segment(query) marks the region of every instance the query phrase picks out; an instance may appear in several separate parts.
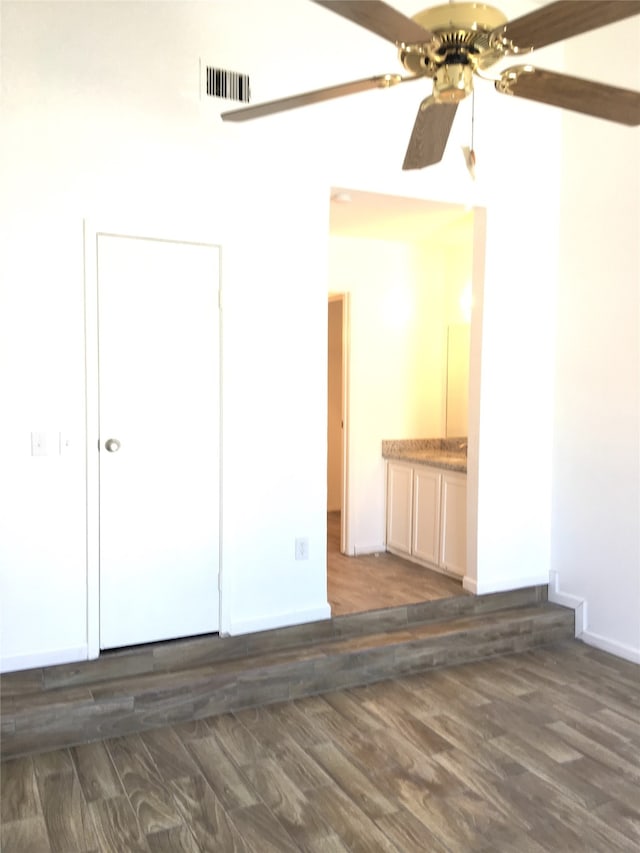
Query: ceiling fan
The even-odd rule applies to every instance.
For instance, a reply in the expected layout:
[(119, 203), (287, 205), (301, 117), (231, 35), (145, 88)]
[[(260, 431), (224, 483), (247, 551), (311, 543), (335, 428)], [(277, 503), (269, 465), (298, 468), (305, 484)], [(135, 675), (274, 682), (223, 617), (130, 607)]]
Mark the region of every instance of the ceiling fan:
[[(409, 18), (384, 2), (376, 0), (311, 0), (395, 44), (407, 75), (390, 73), (353, 81), (223, 113), (220, 117), (226, 121), (243, 121), (376, 88), (385, 88), (426, 77), (433, 79), (433, 92), (420, 104), (402, 169), (418, 169), (437, 163), (442, 159), (459, 102), (473, 92), (473, 75), (481, 75), (503, 58), (528, 52), (640, 13), (640, 0), (558, 0), (509, 22), (497, 8), (475, 2), (452, 2), (424, 10)], [(530, 65), (516, 65), (501, 71), (493, 81), (498, 92), (528, 99), (633, 126), (640, 125), (640, 93), (633, 91), (536, 68)]]

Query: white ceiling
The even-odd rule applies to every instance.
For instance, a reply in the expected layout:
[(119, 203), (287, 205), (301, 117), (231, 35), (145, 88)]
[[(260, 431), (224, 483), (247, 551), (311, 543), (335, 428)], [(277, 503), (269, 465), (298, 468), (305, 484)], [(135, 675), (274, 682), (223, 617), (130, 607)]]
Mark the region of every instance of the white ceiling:
[(471, 219), (470, 209), (463, 206), (412, 198), (387, 195), (344, 188), (333, 188), (331, 194), (330, 231), (331, 235), (413, 242), (429, 239), (437, 230), (461, 227), (468, 229)]

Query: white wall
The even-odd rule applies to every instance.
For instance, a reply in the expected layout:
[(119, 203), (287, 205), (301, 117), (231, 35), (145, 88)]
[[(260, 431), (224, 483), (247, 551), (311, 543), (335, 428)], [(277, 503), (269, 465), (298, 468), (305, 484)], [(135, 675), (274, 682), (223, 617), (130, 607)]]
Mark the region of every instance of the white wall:
[[(297, 0), (221, 0), (210, 3), (2, 3), (2, 286), (0, 306), (3, 416), (0, 427), (3, 666), (81, 658), (87, 641), (85, 527), (82, 219), (124, 218), (154, 228), (202, 234), (222, 245), (223, 323), (223, 485), (222, 500), (223, 630), (240, 631), (314, 618), (327, 612), (325, 583), (326, 435), (326, 299), (328, 275), (329, 187), (342, 186), (487, 207), (480, 412), (470, 433), (470, 463), (478, 480), (478, 562), (472, 585), (482, 591), (547, 578), (550, 562), (552, 378), (560, 178), (559, 111), (498, 96), (489, 84), (477, 84), (475, 126), (478, 180), (472, 183), (461, 160), (460, 147), (470, 139), (470, 103), (461, 106), (442, 165), (415, 174), (399, 170), (421, 93), (419, 82), (244, 125), (222, 125), (217, 114), (225, 104), (200, 105), (196, 95), (199, 59), (251, 75), (254, 101), (396, 69), (395, 52), (387, 43), (314, 4)], [(29, 432), (35, 429), (67, 430), (75, 441), (65, 459), (30, 457)], [(602, 186), (621, 180), (614, 158), (599, 162)], [(303, 564), (293, 560), (294, 538), (309, 536), (311, 559)], [(372, 506), (361, 530), (365, 544), (381, 518), (381, 506)], [(568, 514), (555, 510), (554, 542), (561, 539)], [(512, 0), (502, 6), (510, 16), (532, 7), (529, 3)], [(397, 7), (412, 14), (417, 3), (399, 0)], [(582, 173), (585, 186), (593, 179), (589, 162)], [(309, 38), (290, 39), (292, 25)], [(562, 184), (564, 203), (572, 205), (572, 196)]]
[[(560, 276), (558, 295), (557, 360), (553, 460), (552, 571), (561, 597), (568, 595), (585, 601), (580, 628), (586, 641), (640, 662), (640, 177), (640, 130), (568, 115), (564, 122), (562, 186)], [(609, 28), (617, 50), (607, 52), (604, 82), (640, 90), (640, 23), (637, 19)], [(592, 76), (589, 54), (567, 45), (566, 66), (580, 76)], [(595, 52), (603, 49), (598, 35), (590, 35), (587, 42)]]
[[(2, 658), (5, 669), (82, 658), (87, 649), (83, 269), (83, 219), (164, 235), (205, 239), (222, 244), (223, 342), (222, 630), (235, 632), (327, 616), (324, 506), (326, 489), (326, 273), (327, 183), (312, 176), (300, 183), (295, 158), (274, 139), (252, 150), (220, 126), (216, 111), (198, 102), (198, 58), (212, 54), (225, 67), (237, 68), (226, 52), (232, 35), (242, 28), (243, 13), (236, 4), (194, 4), (2, 3), (3, 152), (2, 165), (2, 420), (0, 425), (1, 485)], [(66, 431), (73, 441), (67, 457), (31, 458), (29, 437), (32, 430)], [(309, 537), (310, 559), (302, 563), (294, 560), (294, 537)]]

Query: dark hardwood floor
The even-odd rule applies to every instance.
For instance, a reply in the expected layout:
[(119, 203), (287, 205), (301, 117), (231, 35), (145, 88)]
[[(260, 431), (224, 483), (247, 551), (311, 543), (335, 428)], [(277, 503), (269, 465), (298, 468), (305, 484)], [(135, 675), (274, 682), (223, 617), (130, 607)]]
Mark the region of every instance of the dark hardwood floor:
[(214, 717), (53, 752), (9, 760), (2, 764), (1, 848), (4, 853), (171, 851), (242, 851), (246, 853), (301, 851), (398, 851), (402, 853), (610, 853), (640, 850), (640, 668), (572, 640), (552, 647)]
[(333, 616), (377, 610), (383, 608), (453, 597), (467, 594), (460, 580), (425, 568), (389, 553), (352, 557), (343, 556), (340, 552), (340, 512), (327, 512), (327, 561), (328, 597)]
[[(399, 677), (361, 686), (340, 689), (260, 707), (253, 707), (47, 752), (6, 759), (0, 766), (0, 849), (5, 853), (116, 853), (168, 851), (172, 853), (284, 853), (288, 851), (434, 853), (631, 853), (640, 847), (640, 667), (571, 640), (542, 648)], [(387, 555), (346, 558), (338, 553), (339, 518), (329, 523), (329, 598), (335, 616), (465, 595), (458, 581)], [(461, 598), (435, 606), (453, 610), (469, 603)]]

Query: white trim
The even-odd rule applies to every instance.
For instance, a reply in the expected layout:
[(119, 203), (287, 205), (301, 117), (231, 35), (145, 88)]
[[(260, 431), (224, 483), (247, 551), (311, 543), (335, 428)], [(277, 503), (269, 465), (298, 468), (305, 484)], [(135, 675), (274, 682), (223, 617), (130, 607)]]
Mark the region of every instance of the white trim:
[(228, 634), (233, 636), (292, 626), (329, 619), (331, 618), (331, 608), (329, 602), (321, 607), (307, 610), (284, 613), (247, 620), (243, 620), (236, 622), (232, 620), (229, 625)]
[(640, 664), (640, 649), (613, 641), (600, 635), (585, 630), (580, 637), (582, 641), (589, 645), (629, 661), (633, 663)]
[(85, 219), (83, 223), (84, 267), (84, 313), (85, 349), (85, 405), (86, 501), (86, 530), (87, 638), (88, 657), (95, 660), (100, 654), (99, 594), (99, 454), (90, 451), (97, 446), (99, 432), (98, 393), (98, 342), (97, 267), (97, 236), (99, 232)]
[(559, 573), (555, 571), (549, 571), (549, 600), (553, 603), (573, 609), (575, 612), (575, 636), (584, 639), (584, 635), (587, 627), (587, 604), (586, 600), (577, 596), (561, 591), (559, 587)]
[(559, 581), (559, 573), (555, 571), (549, 571), (549, 601), (575, 610), (575, 635), (581, 639), (584, 643), (592, 646), (634, 663), (640, 664), (640, 649), (613, 640), (588, 630), (588, 607), (586, 599), (561, 591)]
[(543, 575), (528, 577), (530, 578), (508, 579), (500, 578), (483, 580), (479, 583), (476, 579), (466, 574), (462, 581), (463, 588), (476, 595), (480, 595), (513, 590), (523, 588), (548, 584), (548, 576)]
[(349, 502), (350, 488), (350, 459), (349, 450), (350, 420), (350, 402), (351, 398), (350, 375), (350, 293), (344, 293), (340, 296), (342, 304), (342, 415), (343, 419), (342, 440), (342, 507), (340, 541), (340, 549), (342, 554), (348, 554), (352, 537), (351, 521), (352, 515)]
[(89, 658), (87, 645), (78, 647), (59, 649), (48, 651), (2, 657), (0, 664), (0, 672), (4, 673), (41, 667), (80, 662)]
[(465, 575), (462, 580), (462, 585), (464, 589), (475, 595), (479, 594), (478, 593), (477, 588), (477, 579), (468, 575)]
[(374, 554), (383, 553), (387, 550), (385, 543), (378, 543), (376, 544), (355, 544), (353, 547), (353, 556), (373, 555)]

